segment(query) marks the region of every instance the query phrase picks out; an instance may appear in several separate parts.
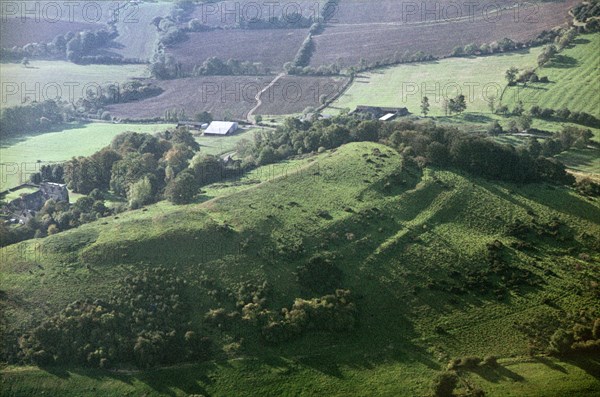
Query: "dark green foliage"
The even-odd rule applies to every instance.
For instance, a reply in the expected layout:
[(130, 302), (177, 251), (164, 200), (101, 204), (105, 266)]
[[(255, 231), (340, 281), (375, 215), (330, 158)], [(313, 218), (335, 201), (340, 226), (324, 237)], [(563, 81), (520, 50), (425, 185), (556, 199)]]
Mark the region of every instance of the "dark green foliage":
[(19, 343), (24, 361), (41, 365), (64, 364), (80, 364), (103, 368), (122, 363), (133, 363), (143, 368), (190, 359), (205, 358), (208, 353), (209, 342), (192, 331), (185, 331), (186, 317), (186, 306), (181, 297), (185, 283), (165, 268), (155, 267), (134, 277), (127, 277), (115, 291), (113, 297), (108, 301), (94, 300), (76, 301), (57, 314), (47, 319), (21, 337)]
[(576, 182), (575, 187), (580, 194), (585, 195), (592, 197), (596, 197), (600, 196), (600, 185), (589, 178), (584, 178)]
[(339, 332), (352, 330), (356, 326), (357, 316), (357, 311), (350, 291), (344, 290), (337, 290), (334, 295), (328, 295), (310, 300), (296, 299), (290, 310), (283, 308), (281, 316), (273, 316), (261, 330), (263, 338), (270, 343), (279, 343), (296, 337), (308, 330), (321, 330)]
[(333, 291), (341, 286), (342, 272), (330, 259), (322, 255), (318, 255), (313, 257), (305, 264), (298, 267), (296, 274), (297, 280), (303, 289), (321, 294)]
[(455, 373), (451, 372), (443, 372), (436, 377), (433, 383), (432, 389), (432, 393), (434, 397), (451, 397), (456, 386), (458, 382), (458, 377)]
[(165, 197), (174, 204), (187, 204), (192, 202), (198, 190), (198, 186), (195, 178), (192, 173), (187, 171), (181, 173), (174, 179), (169, 182), (165, 190)]

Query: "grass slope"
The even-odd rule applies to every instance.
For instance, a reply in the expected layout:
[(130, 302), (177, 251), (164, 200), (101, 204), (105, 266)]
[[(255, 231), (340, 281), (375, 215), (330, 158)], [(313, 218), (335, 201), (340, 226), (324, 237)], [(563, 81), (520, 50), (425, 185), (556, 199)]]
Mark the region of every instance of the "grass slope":
[(600, 33), (580, 35), (574, 42), (574, 45), (564, 50), (551, 62), (537, 71), (539, 76), (549, 76), (550, 84), (534, 83), (528, 83), (526, 87), (510, 87), (506, 92), (502, 101), (511, 108), (519, 100), (523, 101), (526, 108), (536, 105), (545, 108), (559, 109), (565, 107), (573, 111), (583, 111), (600, 118), (600, 97), (598, 93), (600, 89), (600, 60), (599, 56), (600, 40)]
[[(210, 363), (134, 373), (69, 369), (46, 372), (29, 368), (4, 369), (5, 395), (47, 393), (103, 395), (143, 394), (154, 395), (357, 395), (425, 396), (432, 378), (450, 358), (468, 355), (523, 356), (527, 351), (529, 338), (514, 327), (536, 318), (558, 318), (583, 308), (600, 308), (592, 296), (593, 282), (598, 283), (598, 252), (591, 250), (586, 235), (600, 235), (600, 202), (587, 200), (566, 189), (542, 185), (519, 186), (494, 183), (453, 172), (428, 169), (424, 172), (404, 166), (401, 156), (387, 147), (370, 143), (356, 143), (300, 161), (258, 169), (251, 178), (208, 188), (205, 199), (182, 208), (163, 203), (89, 224), (44, 239), (25, 242), (2, 249), (1, 282), (7, 297), (4, 302), (10, 330), (24, 328), (78, 298), (109, 296), (115, 281), (145, 265), (165, 264), (190, 282), (184, 294), (191, 304), (192, 321), (223, 348)], [(332, 252), (336, 265), (344, 271), (343, 285), (357, 293), (361, 326), (350, 334), (308, 333), (299, 339), (277, 346), (266, 346), (253, 334), (241, 330), (221, 331), (205, 326), (202, 319), (207, 310), (225, 304), (196, 282), (201, 274), (215, 282), (217, 288), (234, 288), (241, 281), (268, 281), (274, 288), (268, 304), (274, 308), (289, 306), (295, 297), (308, 296), (296, 282), (294, 270), (316, 252)], [(464, 373), (462, 378), (487, 390), (493, 395), (555, 396), (559, 380), (562, 395), (600, 394), (596, 362), (583, 358), (576, 363), (501, 362), (500, 373)], [(461, 285), (463, 275), (486, 269), (486, 244), (497, 239), (503, 241), (512, 274), (507, 279), (490, 277), (488, 291), (451, 293), (443, 285)], [(532, 237), (532, 251), (509, 249), (508, 225), (517, 219), (541, 225), (559, 218), (565, 225), (556, 238)], [(577, 259), (579, 252), (591, 256), (588, 262)], [(240, 348), (232, 354), (231, 343), (242, 341)], [(514, 276), (527, 281), (509, 283)]]
[(358, 105), (364, 105), (396, 107), (407, 107), (410, 112), (420, 115), (420, 103), (422, 96), (428, 96), (430, 104), (430, 115), (435, 116), (445, 115), (442, 105), (444, 97), (452, 98), (461, 92), (467, 98), (467, 112), (489, 112), (488, 107), (483, 95), (499, 97), (506, 84), (503, 73), (510, 67), (516, 65), (523, 67), (534, 67), (540, 48), (533, 48), (526, 51), (481, 57), (459, 58), (452, 58), (434, 62), (406, 64), (360, 74), (348, 90), (332, 104), (330, 108), (348, 108), (352, 110)]
[(70, 126), (62, 131), (51, 132), (14, 138), (3, 139), (0, 149), (0, 157), (2, 178), (0, 182), (0, 191), (27, 181), (30, 174), (39, 170), (39, 166), (51, 162), (60, 162), (68, 160), (75, 156), (88, 156), (108, 145), (115, 136), (126, 131), (131, 131), (153, 133), (161, 131), (174, 126), (170, 124), (125, 124), (92, 123), (82, 125), (78, 124)]

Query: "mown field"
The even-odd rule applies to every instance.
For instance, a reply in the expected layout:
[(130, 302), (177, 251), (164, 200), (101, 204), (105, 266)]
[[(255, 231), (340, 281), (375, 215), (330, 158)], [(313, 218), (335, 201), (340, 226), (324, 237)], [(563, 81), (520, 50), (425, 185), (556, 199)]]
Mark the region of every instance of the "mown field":
[(280, 115), (300, 113), (309, 107), (317, 108), (323, 104), (322, 100), (328, 100), (340, 94), (348, 79), (341, 77), (321, 77), (299, 76), (286, 76), (278, 80), (276, 84), (262, 94), (261, 98), (262, 104), (255, 112), (255, 114), (266, 115)]
[(161, 131), (173, 126), (173, 124), (122, 124), (93, 123), (84, 125), (78, 124), (57, 132), (52, 132), (9, 139), (3, 139), (0, 149), (0, 155), (2, 166), (1, 171), (0, 191), (20, 184), (28, 180), (28, 174), (37, 171), (39, 166), (49, 162), (65, 161), (75, 156), (88, 156), (110, 143), (114, 136), (126, 131), (132, 131), (152, 133)]
[(79, 65), (64, 61), (50, 61), (32, 60), (29, 67), (25, 67), (18, 63), (12, 63), (2, 64), (1, 71), (3, 86), (0, 106), (4, 107), (20, 105), (25, 99), (41, 101), (49, 99), (59, 99), (76, 101), (85, 95), (87, 89), (96, 90), (100, 86), (111, 83), (124, 83), (133, 78), (147, 77), (149, 73), (146, 65)]
[(36, 21), (33, 15), (24, 21), (19, 17), (2, 19), (2, 24), (0, 24), (0, 48), (11, 48), (15, 46), (21, 47), (29, 43), (44, 43), (51, 42), (58, 34), (62, 35), (70, 31), (77, 32), (87, 30), (95, 31), (106, 27), (98, 23), (91, 23), (75, 21), (69, 21), (67, 18), (54, 22), (50, 19), (50, 15), (46, 18), (41, 18)]
[(526, 87), (521, 86), (508, 88), (503, 98), (503, 102), (511, 108), (519, 100), (523, 102), (526, 108), (536, 105), (542, 108), (551, 108), (556, 110), (566, 107), (573, 111), (586, 112), (600, 118), (600, 97), (598, 93), (600, 89), (600, 59), (598, 55), (600, 46), (600, 33), (579, 36), (571, 47), (564, 50), (547, 65), (538, 70), (539, 76), (548, 76), (551, 84), (528, 83)]
[(261, 64), (265, 68), (275, 71), (281, 71), (285, 63), (293, 60), (298, 50), (308, 34), (308, 29), (280, 29), (246, 30), (233, 29), (229, 30), (216, 30), (189, 34), (189, 39), (181, 43), (171, 46), (167, 51), (183, 64), (185, 69), (189, 71), (196, 65), (200, 65), (207, 59), (211, 57), (217, 57), (224, 61), (231, 59)]
[[(491, 182), (450, 171), (408, 168), (396, 152), (380, 144), (356, 143), (297, 162), (276, 176), (268, 171), (253, 181), (244, 180), (218, 187), (217, 197), (200, 198), (198, 203), (180, 207), (161, 203), (42, 239), (3, 248), (2, 281), (8, 326), (14, 329), (28, 326), (77, 298), (109, 296), (117, 279), (148, 266), (165, 265), (190, 282), (183, 296), (189, 299), (192, 322), (215, 341), (214, 362), (143, 372), (122, 372), (61, 369), (9, 368), (2, 370), (5, 396), (36, 393), (110, 395), (134, 394), (163, 395), (369, 395), (404, 396), (427, 395), (432, 378), (452, 357), (495, 355), (502, 357), (496, 370), (461, 371), (461, 378), (495, 396), (521, 396), (592, 395), (600, 393), (596, 360), (581, 356), (567, 363), (543, 357), (518, 361), (509, 357), (527, 355), (529, 339), (519, 328), (534, 321), (560, 320), (581, 309), (600, 310), (593, 296), (599, 278), (595, 268), (600, 258), (589, 244), (600, 231), (600, 202), (580, 197), (571, 190), (542, 184), (518, 185)], [(299, 338), (276, 346), (265, 344), (249, 328), (218, 329), (203, 323), (204, 312), (226, 303), (194, 281), (201, 275), (215, 282), (213, 289), (234, 288), (242, 281), (267, 282), (274, 287), (268, 299), (268, 307), (288, 307), (297, 296), (313, 296), (299, 287), (294, 270), (316, 252), (329, 253), (343, 273), (342, 284), (356, 293), (360, 325), (350, 333), (308, 332)], [(468, 288), (463, 292), (452, 292), (467, 282), (464, 275), (487, 271), (486, 245), (496, 240), (503, 242), (503, 257), (510, 264), (508, 278), (490, 276), (488, 289)], [(525, 239), (535, 250), (510, 248), (517, 239), (507, 232), (517, 219), (529, 224), (544, 225), (552, 221), (564, 222), (556, 238), (532, 235)], [(227, 224), (228, 232), (217, 226)]]
[(158, 36), (157, 28), (151, 24), (152, 20), (156, 17), (164, 17), (168, 16), (173, 5), (172, 2), (161, 1), (153, 3), (144, 2), (139, 4), (130, 4), (126, 5), (125, 1), (120, 3), (123, 7), (120, 12), (116, 25), (118, 36), (114, 41), (114, 46), (109, 51), (127, 58), (150, 60), (153, 54)]
[[(380, 60), (392, 58), (397, 54), (402, 55), (407, 52), (411, 55), (419, 51), (436, 56), (448, 56), (456, 46), (462, 46), (472, 43), (479, 45), (501, 40), (506, 37), (516, 41), (526, 41), (535, 37), (542, 31), (568, 22), (567, 11), (576, 4), (576, 0), (561, 2), (546, 2), (515, 9), (513, 3), (494, 3), (493, 7), (486, 8), (482, 3), (469, 12), (466, 5), (460, 9), (456, 6), (451, 6), (450, 2), (398, 4), (392, 0), (382, 2), (340, 1), (337, 22), (329, 24), (322, 34), (315, 36), (316, 51), (311, 60), (311, 66), (338, 63), (343, 66), (358, 65), (362, 58), (370, 63)], [(425, 6), (429, 10), (438, 8), (438, 15), (425, 14)], [(357, 6), (362, 12), (354, 12)], [(497, 11), (501, 7), (508, 7), (501, 11)]]
[(353, 111), (358, 105), (405, 107), (413, 114), (420, 114), (420, 105), (422, 96), (428, 96), (430, 104), (430, 116), (444, 116), (443, 98), (452, 98), (459, 93), (465, 95), (467, 103), (467, 112), (490, 113), (485, 97), (494, 96), (499, 99), (506, 84), (505, 71), (512, 66), (535, 67), (540, 48), (534, 48), (523, 51), (482, 57), (454, 58), (431, 62), (406, 64), (382, 69), (358, 75), (350, 88), (329, 107), (334, 110), (348, 108)]
[(113, 116), (138, 119), (159, 117), (163, 117), (166, 110), (184, 110), (186, 115), (191, 117), (200, 111), (209, 111), (217, 118), (228, 118), (245, 119), (247, 113), (256, 103), (255, 97), (258, 92), (268, 85), (272, 78), (271, 76), (207, 76), (195, 78), (185, 78), (172, 80), (156, 81), (155, 84), (163, 88), (164, 92), (157, 96), (139, 101), (108, 106), (107, 109)]

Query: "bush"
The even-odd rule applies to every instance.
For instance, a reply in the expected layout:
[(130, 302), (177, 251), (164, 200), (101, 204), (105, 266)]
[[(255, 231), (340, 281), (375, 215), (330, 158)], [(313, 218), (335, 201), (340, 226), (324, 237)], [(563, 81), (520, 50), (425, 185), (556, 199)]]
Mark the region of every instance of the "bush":
[(300, 286), (306, 290), (320, 293), (324, 293), (333, 291), (341, 286), (342, 272), (339, 268), (328, 259), (321, 255), (318, 255), (313, 257), (304, 265), (297, 267), (296, 277)]
[(434, 397), (451, 397), (456, 386), (458, 382), (458, 377), (455, 373), (451, 372), (443, 372), (436, 377), (433, 384), (432, 388), (432, 392)]

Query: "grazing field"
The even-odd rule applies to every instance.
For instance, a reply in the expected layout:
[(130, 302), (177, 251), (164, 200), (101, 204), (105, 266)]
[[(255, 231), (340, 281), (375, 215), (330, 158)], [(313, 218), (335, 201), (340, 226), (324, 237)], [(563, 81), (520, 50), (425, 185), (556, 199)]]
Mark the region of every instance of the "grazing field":
[[(342, 66), (358, 65), (362, 59), (370, 63), (420, 51), (430, 55), (439, 56), (449, 55), (456, 46), (464, 46), (471, 43), (479, 45), (501, 40), (506, 37), (516, 41), (526, 41), (535, 37), (541, 32), (563, 24), (568, 21), (567, 11), (578, 2), (574, 1), (538, 3), (528, 9), (515, 9), (513, 3), (494, 3), (492, 10), (484, 11), (483, 5), (474, 8), (471, 15), (466, 9), (457, 11), (455, 5), (452, 9), (451, 2), (407, 3), (416, 8), (415, 12), (408, 12), (406, 3), (398, 3), (391, 0), (381, 2), (340, 2), (338, 23), (330, 23), (322, 34), (315, 36), (316, 51), (311, 60), (311, 66), (336, 63)], [(423, 14), (426, 6), (432, 9), (437, 6), (439, 15)], [(499, 12), (495, 11), (503, 4), (509, 8)], [(363, 12), (355, 12), (355, 7), (360, 7)]]
[(9, 139), (3, 139), (0, 149), (1, 169), (0, 191), (13, 187), (28, 180), (29, 174), (37, 172), (40, 166), (50, 162), (60, 162), (68, 160), (75, 156), (88, 156), (110, 143), (114, 136), (126, 131), (132, 131), (154, 133), (173, 126), (173, 124), (116, 124), (93, 123), (84, 125), (74, 125), (58, 132), (50, 132), (41, 134)]
[(285, 76), (261, 95), (261, 105), (255, 112), (255, 114), (266, 115), (279, 115), (299, 113), (310, 107), (316, 108), (323, 104), (322, 100), (328, 100), (340, 94), (347, 81), (347, 78), (335, 77), (323, 77)]
[(30, 18), (23, 21), (19, 18), (12, 18), (2, 19), (0, 26), (0, 48), (11, 48), (15, 46), (21, 47), (29, 43), (47, 43), (52, 41), (57, 35), (61, 35), (70, 31), (77, 32), (87, 30), (95, 31), (106, 27), (97, 23), (92, 23), (64, 20), (52, 22), (46, 19), (35, 20)]
[(107, 110), (114, 116), (125, 118), (146, 118), (163, 117), (167, 110), (184, 110), (186, 115), (192, 116), (201, 111), (209, 111), (217, 118), (226, 118), (245, 119), (247, 113), (256, 104), (255, 95), (270, 82), (271, 76), (206, 76), (208, 77), (186, 78), (173, 80), (155, 81), (155, 84), (163, 88), (164, 92), (157, 96), (140, 101), (108, 106)]
[(145, 2), (137, 4), (127, 4), (122, 2), (123, 7), (120, 12), (119, 18), (116, 24), (118, 35), (114, 41), (115, 45), (110, 50), (110, 52), (124, 57), (145, 60), (150, 60), (153, 54), (158, 36), (157, 28), (151, 24), (152, 20), (156, 17), (167, 17), (174, 3), (161, 1), (162, 2), (152, 3)]
[[(498, 366), (458, 371), (461, 379), (493, 396), (522, 396), (591, 395), (600, 394), (596, 359), (580, 355), (566, 363), (539, 355), (529, 360), (510, 358), (527, 356), (529, 339), (522, 326), (587, 309), (600, 310), (592, 284), (600, 281), (594, 269), (599, 254), (591, 248), (600, 233), (600, 201), (583, 198), (570, 189), (543, 184), (518, 185), (492, 182), (454, 172), (428, 168), (422, 172), (405, 164), (399, 153), (375, 143), (354, 143), (308, 158), (275, 177), (220, 191), (219, 197), (186, 206), (175, 206), (163, 202), (44, 238), (3, 248), (0, 253), (7, 259), (1, 265), (8, 331), (17, 330), (58, 311), (76, 298), (104, 299), (113, 292), (116, 280), (149, 266), (164, 265), (188, 282), (183, 293), (193, 323), (214, 341), (214, 361), (142, 372), (125, 372), (62, 368), (46, 371), (28, 367), (2, 369), (3, 380), (8, 396), (38, 393), (76, 395), (95, 388), (108, 395), (138, 394), (157, 395), (279, 395), (284, 390), (294, 395), (386, 395), (403, 396), (428, 395), (431, 380), (453, 357), (500, 355)], [(273, 286), (266, 304), (270, 308), (289, 307), (296, 297), (315, 296), (301, 288), (293, 272), (316, 252), (327, 253), (343, 275), (340, 283), (357, 297), (359, 326), (344, 334), (310, 331), (296, 339), (274, 346), (263, 342), (249, 326), (222, 328), (203, 323), (205, 312), (221, 305), (235, 311), (235, 305), (212, 291), (235, 291), (248, 280)], [(466, 288), (463, 283), (488, 271), (488, 243), (502, 242), (502, 257), (509, 262), (510, 277), (487, 277), (488, 288)], [(520, 240), (508, 232), (517, 219), (533, 226), (564, 221), (556, 239), (534, 234), (522, 238), (536, 250), (520, 250), (511, 246)], [(466, 393), (466, 387), (461, 383), (458, 392)]]
[(64, 61), (44, 61), (32, 60), (29, 67), (14, 63), (2, 64), (1, 68), (2, 86), (2, 95), (0, 106), (5, 107), (20, 105), (25, 99), (41, 101), (49, 99), (59, 99), (75, 101), (85, 95), (87, 88), (95, 91), (96, 87), (111, 83), (121, 84), (134, 78), (147, 77), (149, 73), (146, 65), (79, 65)]
[(285, 63), (293, 60), (298, 50), (308, 34), (308, 29), (278, 29), (248, 30), (233, 29), (229, 30), (216, 30), (189, 34), (189, 39), (171, 47), (166, 51), (172, 54), (189, 71), (196, 65), (201, 65), (207, 58), (216, 57), (224, 61), (232, 59), (260, 64), (265, 68), (275, 71), (281, 71)]
[(521, 86), (508, 88), (503, 98), (503, 103), (511, 107), (519, 100), (523, 101), (526, 109), (536, 105), (542, 108), (551, 108), (556, 110), (566, 107), (573, 111), (587, 112), (600, 119), (600, 59), (599, 55), (600, 43), (600, 33), (579, 36), (571, 47), (564, 50), (548, 64), (537, 71), (539, 76), (548, 76), (550, 84), (536, 83), (528, 83), (526, 87)]
[(499, 99), (506, 84), (504, 75), (506, 70), (512, 66), (527, 67), (535, 67), (540, 48), (532, 48), (524, 51), (482, 57), (460, 58), (452, 58), (431, 62), (406, 64), (358, 74), (351, 87), (336, 101), (328, 108), (332, 110), (348, 108), (352, 110), (358, 105), (405, 107), (413, 114), (420, 114), (421, 97), (428, 96), (430, 104), (430, 115), (437, 116), (444, 115), (443, 104), (444, 98), (452, 98), (460, 93), (466, 96), (467, 112), (475, 112), (490, 113), (485, 97), (494, 96)]

